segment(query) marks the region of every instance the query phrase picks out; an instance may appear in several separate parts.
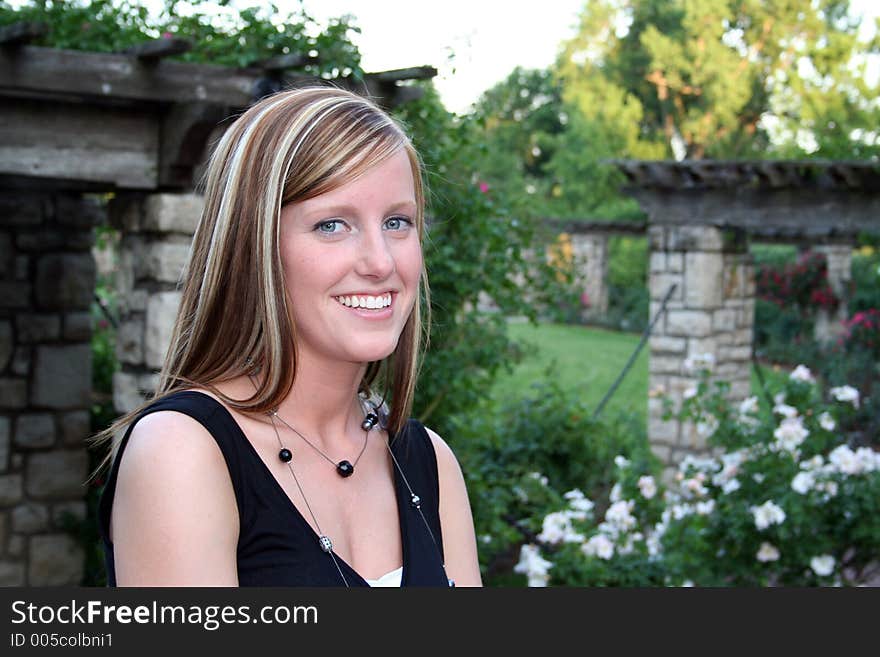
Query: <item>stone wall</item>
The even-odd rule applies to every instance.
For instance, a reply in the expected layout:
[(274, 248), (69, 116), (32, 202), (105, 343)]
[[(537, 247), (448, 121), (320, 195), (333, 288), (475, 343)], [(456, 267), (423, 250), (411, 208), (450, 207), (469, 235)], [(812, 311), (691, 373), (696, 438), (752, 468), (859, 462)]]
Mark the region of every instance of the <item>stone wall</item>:
[(119, 277), (117, 281), (120, 321), (117, 337), (117, 355), (121, 368), (114, 376), (114, 406), (119, 413), (126, 413), (136, 408), (154, 392), (169, 343), (180, 297), (177, 287), (188, 257), (191, 240), (203, 206), (202, 196), (192, 194), (151, 194), (119, 197), (110, 206), (111, 221), (123, 231), (120, 247)]
[(95, 269), (90, 250), (93, 243), (92, 227), (102, 219), (103, 209), (97, 201), (76, 196), (0, 192), (0, 585), (76, 585), (83, 579), (84, 551), (64, 528), (70, 518), (81, 520), (86, 515), (85, 495), (89, 461), (84, 441), (90, 434), (91, 372), (91, 306), (95, 282)]
[(586, 296), (583, 313), (583, 319), (587, 321), (606, 315), (608, 307), (608, 289), (607, 285), (608, 269), (608, 235), (594, 235), (573, 233), (571, 239), (572, 254), (577, 267), (576, 280), (582, 288)]
[(650, 338), (648, 434), (652, 449), (663, 462), (671, 466), (688, 453), (707, 453), (706, 431), (691, 424), (663, 420), (662, 397), (668, 396), (678, 409), (686, 391), (699, 382), (698, 369), (687, 365), (710, 353), (714, 375), (731, 383), (730, 396), (731, 400), (741, 400), (750, 395), (750, 381), (755, 289), (754, 272), (744, 235), (703, 225), (655, 225), (649, 227), (650, 264), (649, 281), (651, 300), (650, 316), (654, 318), (671, 284), (676, 287)]
[(853, 245), (850, 243), (821, 245), (815, 246), (814, 250), (819, 253), (823, 253), (826, 257), (828, 269), (827, 274), (829, 284), (840, 302), (837, 308), (832, 312), (821, 309), (817, 312), (814, 330), (814, 336), (817, 341), (827, 343), (833, 341), (844, 333), (843, 323), (848, 319), (847, 307), (850, 283), (852, 279), (851, 268)]

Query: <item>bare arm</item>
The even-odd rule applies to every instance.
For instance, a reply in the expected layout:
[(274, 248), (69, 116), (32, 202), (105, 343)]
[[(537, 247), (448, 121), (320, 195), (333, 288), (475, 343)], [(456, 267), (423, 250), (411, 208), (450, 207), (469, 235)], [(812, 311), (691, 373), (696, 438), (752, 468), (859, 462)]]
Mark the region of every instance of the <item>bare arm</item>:
[(459, 464), (451, 449), (439, 435), (428, 429), (428, 433), (431, 438), (437, 455), (440, 495), (440, 515), (446, 571), (448, 576), (455, 581), (456, 586), (482, 586), (473, 520), (465, 483)]
[(117, 582), (118, 586), (237, 586), (236, 549), (238, 537), (238, 513), (232, 485), (224, 459), (214, 440), (205, 428), (195, 420), (181, 413), (165, 411), (150, 414), (136, 424), (122, 456), (111, 516), (111, 526)]

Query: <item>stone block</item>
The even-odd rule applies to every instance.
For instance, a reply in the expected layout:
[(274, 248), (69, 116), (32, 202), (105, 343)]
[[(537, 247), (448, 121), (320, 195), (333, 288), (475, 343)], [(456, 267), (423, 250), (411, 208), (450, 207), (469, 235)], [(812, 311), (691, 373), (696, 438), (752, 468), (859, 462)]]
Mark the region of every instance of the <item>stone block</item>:
[(0, 194), (0, 214), (3, 224), (13, 226), (35, 225), (42, 222), (47, 209), (47, 197), (36, 194), (29, 194), (17, 191), (9, 193)]
[(12, 510), (11, 517), (11, 524), (13, 531), (23, 534), (30, 534), (49, 530), (49, 514), (48, 509), (45, 505), (32, 503), (26, 503), (17, 506)]
[(675, 337), (670, 337), (662, 335), (654, 335), (652, 334), (649, 339), (649, 344), (651, 353), (668, 353), (681, 354), (685, 353), (687, 342), (685, 338)]
[(47, 534), (30, 537), (30, 556), (28, 572), (28, 583), (32, 586), (74, 586), (80, 584), (83, 574), (84, 554), (80, 545), (69, 536), (65, 534)]
[(25, 585), (25, 570), (24, 563), (19, 561), (12, 561), (3, 559), (0, 563), (0, 586), (9, 587), (21, 587)]
[(23, 379), (9, 378), (2, 378), (0, 381), (0, 408), (11, 409), (17, 409), (25, 407), (27, 403), (27, 398), (26, 381)]
[(30, 258), (25, 255), (18, 255), (15, 259), (15, 281), (26, 281), (30, 279)]
[(0, 476), (0, 506), (10, 506), (19, 502), (23, 497), (23, 480), (21, 474), (7, 474)]
[(154, 293), (149, 299), (147, 305), (144, 344), (144, 353), (146, 365), (154, 369), (161, 369), (170, 342), (174, 324), (182, 293), (174, 291)]
[(121, 363), (125, 363), (139, 365), (144, 362), (144, 350), (143, 346), (144, 324), (143, 318), (135, 317), (121, 323), (116, 334), (116, 354), (117, 358)]
[(85, 450), (57, 450), (52, 452), (28, 454), (26, 461), (26, 491), (31, 498), (38, 499), (81, 498), (85, 491), (84, 485), (88, 475), (88, 456)]
[(710, 335), (712, 331), (712, 318), (710, 313), (697, 310), (687, 310), (671, 309), (667, 311), (665, 334), (672, 336), (683, 336), (704, 337)]
[(189, 258), (189, 244), (157, 242), (150, 245), (145, 251), (146, 275), (161, 282), (178, 283)]
[(81, 254), (51, 254), (42, 256), (37, 263), (36, 292), (37, 304), (44, 309), (72, 309), (88, 310), (94, 295), (95, 277), (95, 264), (90, 252)]
[(667, 271), (667, 254), (662, 251), (654, 251), (650, 253), (649, 268), (649, 273), (659, 273)]
[(81, 501), (73, 501), (53, 505), (51, 513), (52, 521), (55, 527), (63, 529), (71, 518), (77, 521), (82, 521), (86, 516), (87, 511), (85, 502)]
[(15, 268), (15, 251), (13, 247), (12, 239), (9, 233), (0, 233), (0, 278), (5, 279), (13, 277)]
[(682, 301), (684, 298), (684, 282), (681, 274), (663, 273), (651, 273), (649, 277), (649, 283), (650, 299), (655, 300), (662, 301), (666, 296), (670, 289), (674, 284), (675, 288), (670, 297), (670, 301)]
[(672, 356), (656, 355), (652, 353), (649, 359), (649, 371), (651, 375), (660, 374), (679, 374), (682, 366), (682, 358), (679, 356)]
[(669, 252), (678, 251), (682, 252), (699, 251), (720, 252), (723, 248), (723, 235), (721, 230), (712, 226), (694, 225), (677, 225), (668, 227), (666, 248)]
[(5, 282), (0, 282), (0, 308), (14, 309), (25, 308), (29, 308), (31, 304), (31, 287), (30, 283), (22, 282)]
[(653, 453), (661, 463), (667, 465), (672, 464), (670, 460), (672, 451), (671, 447), (667, 444), (651, 443), (650, 448)]
[(30, 372), (30, 349), (27, 347), (21, 346), (16, 348), (12, 361), (11, 370), (14, 375), (23, 376), (27, 376)]
[(18, 343), (28, 343), (45, 342), (57, 340), (60, 336), (60, 330), (61, 322), (59, 316), (55, 314), (28, 314), (18, 313), (15, 320), (17, 339)]
[(14, 349), (11, 321), (0, 321), (0, 372), (6, 369), (11, 359)]
[(41, 413), (37, 414), (24, 414), (17, 416), (14, 442), (18, 447), (27, 448), (39, 448), (52, 446), (55, 441), (55, 422), (52, 414)]
[(731, 332), (735, 330), (737, 325), (737, 313), (734, 309), (725, 308), (723, 309), (713, 311), (712, 318), (712, 325), (713, 331), (722, 332)]
[(88, 229), (106, 222), (106, 210), (104, 204), (93, 198), (79, 196), (59, 195), (56, 199), (56, 222), (62, 225)]
[(204, 205), (203, 197), (196, 194), (151, 194), (145, 199), (142, 228), (148, 231), (179, 233), (189, 235), (194, 233)]
[(26, 545), (24, 536), (14, 535), (9, 538), (7, 545), (7, 552), (10, 557), (19, 558), (24, 555), (25, 545)]
[(684, 271), (684, 257), (682, 253), (676, 252), (669, 252), (667, 255), (667, 271), (674, 273), (680, 273)]
[(648, 225), (647, 235), (650, 252), (663, 252), (667, 251), (667, 231), (666, 227), (657, 225)]
[(143, 404), (147, 397), (140, 390), (137, 376), (123, 371), (116, 371), (113, 376), (113, 391), (114, 409), (121, 414), (128, 413)]
[(0, 418), (0, 473), (4, 473), (8, 471), (11, 439), (9, 432), (9, 418)]
[(82, 446), (91, 433), (90, 420), (89, 412), (84, 410), (63, 413), (59, 420), (62, 441), (65, 445), (74, 446)]
[(678, 439), (679, 423), (674, 420), (665, 421), (657, 419), (650, 418), (648, 424), (648, 437), (651, 445), (659, 444), (668, 445), (672, 445), (676, 443)]
[(688, 355), (694, 357), (709, 353), (718, 360), (719, 356), (719, 348), (715, 335), (702, 338), (692, 338), (688, 340)]
[(687, 308), (714, 308), (722, 306), (722, 260), (717, 254), (700, 252), (685, 254), (685, 269), (684, 278), (685, 294), (684, 299)]
[(75, 312), (73, 313), (67, 313), (64, 317), (64, 324), (63, 335), (66, 340), (77, 341), (89, 341), (92, 335), (92, 321), (90, 312)]
[(91, 386), (92, 352), (89, 344), (78, 344), (67, 346), (41, 346), (37, 348), (36, 365), (32, 385), (32, 403), (36, 406), (61, 409), (88, 408), (91, 402)]
[(749, 361), (751, 358), (751, 348), (748, 346), (732, 346), (719, 348), (717, 356), (719, 361)]

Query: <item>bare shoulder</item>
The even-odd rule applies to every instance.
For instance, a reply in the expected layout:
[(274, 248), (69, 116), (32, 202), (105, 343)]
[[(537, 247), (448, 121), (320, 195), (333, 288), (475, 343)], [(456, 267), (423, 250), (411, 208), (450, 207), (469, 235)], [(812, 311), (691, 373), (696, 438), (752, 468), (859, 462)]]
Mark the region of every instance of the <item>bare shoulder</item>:
[(465, 481), (458, 460), (445, 440), (434, 431), (426, 427), (437, 457), (440, 498), (439, 502), (446, 572), (460, 586), (481, 586), (481, 578), (478, 561), (473, 520)]
[(443, 470), (460, 472), (460, 467), (457, 459), (453, 451), (442, 437), (430, 428), (425, 427), (426, 431), (432, 442), (437, 458), (439, 469)]
[(197, 420), (177, 411), (157, 411), (142, 418), (135, 424), (121, 458), (111, 517), (111, 532), (116, 560), (116, 574), (119, 585), (191, 585), (234, 584), (236, 580), (234, 555), (238, 532), (237, 509), (233, 488), (223, 455), (211, 434)]

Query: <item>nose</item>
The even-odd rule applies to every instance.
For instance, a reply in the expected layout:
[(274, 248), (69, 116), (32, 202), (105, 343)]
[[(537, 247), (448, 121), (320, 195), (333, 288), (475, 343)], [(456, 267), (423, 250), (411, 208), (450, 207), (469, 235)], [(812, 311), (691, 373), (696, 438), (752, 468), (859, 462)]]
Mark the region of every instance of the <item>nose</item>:
[(383, 280), (389, 277), (394, 271), (396, 266), (394, 256), (387, 238), (382, 229), (378, 229), (365, 231), (359, 246), (360, 251), (355, 270), (359, 275), (378, 280)]

